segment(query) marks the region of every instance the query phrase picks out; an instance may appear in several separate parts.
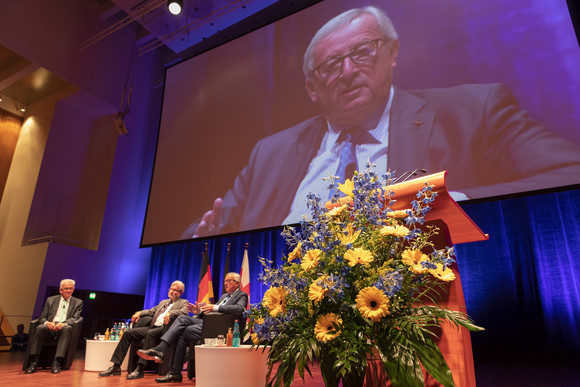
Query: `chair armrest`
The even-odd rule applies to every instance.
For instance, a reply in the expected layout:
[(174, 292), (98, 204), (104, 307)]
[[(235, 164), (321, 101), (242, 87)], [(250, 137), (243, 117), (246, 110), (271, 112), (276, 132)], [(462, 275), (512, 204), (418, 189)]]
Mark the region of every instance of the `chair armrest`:
[(203, 318), (203, 322), (201, 334), (202, 343), (205, 338), (215, 338), (221, 334), (225, 336), (228, 331), (228, 327), (233, 329), (236, 316), (229, 314), (217, 312), (212, 312), (204, 314)]
[(84, 321), (84, 319), (82, 316), (75, 320), (72, 326), (73, 330), (73, 332), (80, 329), (81, 328)]
[(34, 333), (35, 333), (36, 327), (37, 327), (40, 320), (41, 319), (35, 319), (30, 321), (29, 330), (29, 336), (30, 340), (32, 338)]
[(144, 317), (140, 317), (139, 319), (134, 325), (135, 329), (137, 327), (144, 327), (150, 325), (150, 324), (152, 320), (152, 316), (142, 316)]

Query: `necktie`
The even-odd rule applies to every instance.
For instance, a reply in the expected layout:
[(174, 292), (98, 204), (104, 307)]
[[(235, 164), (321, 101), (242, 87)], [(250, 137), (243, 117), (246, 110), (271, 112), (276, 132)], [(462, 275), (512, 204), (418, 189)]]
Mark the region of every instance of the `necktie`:
[(60, 314), (60, 322), (64, 322), (66, 321), (67, 307), (67, 301), (65, 301), (63, 300), (62, 306)]
[[(342, 183), (347, 179), (351, 179), (357, 169), (356, 146), (358, 144), (377, 142), (375, 138), (365, 129), (358, 127), (352, 127), (354, 128), (343, 129), (340, 133), (337, 143), (343, 143), (340, 155), (339, 164), (335, 175), (339, 178), (334, 181)], [(331, 189), (329, 193), (329, 199), (336, 193), (336, 189)]]
[(231, 296), (229, 294), (218, 304), (221, 305), (225, 305), (230, 298)]
[(156, 322), (160, 315), (164, 313), (165, 311), (169, 306), (172, 302), (170, 301), (157, 310), (150, 324), (151, 327), (154, 327)]

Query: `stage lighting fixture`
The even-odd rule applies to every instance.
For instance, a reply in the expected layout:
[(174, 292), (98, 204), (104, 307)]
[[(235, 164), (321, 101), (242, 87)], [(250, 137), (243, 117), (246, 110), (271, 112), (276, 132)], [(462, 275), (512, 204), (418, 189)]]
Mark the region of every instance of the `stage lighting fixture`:
[(174, 15), (177, 15), (181, 13), (183, 6), (183, 0), (168, 0), (168, 8), (170, 12)]

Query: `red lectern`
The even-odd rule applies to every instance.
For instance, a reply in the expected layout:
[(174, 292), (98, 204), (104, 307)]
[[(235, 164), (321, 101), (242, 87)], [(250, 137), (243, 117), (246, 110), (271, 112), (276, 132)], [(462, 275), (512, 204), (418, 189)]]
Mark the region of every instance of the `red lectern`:
[[(445, 179), (447, 171), (437, 173), (397, 184), (390, 188), (394, 193), (395, 204), (391, 208), (395, 210), (400, 209), (410, 208), (410, 202), (416, 199), (416, 194), (426, 183), (432, 185), (437, 195), (431, 206), (431, 210), (426, 216), (426, 224), (436, 224), (439, 228), (439, 234), (436, 239), (432, 240), (437, 250), (454, 244), (486, 240), (490, 237), (481, 231), (478, 227), (450, 196), (446, 188)], [(455, 385), (461, 387), (476, 387), (473, 358), (469, 331), (462, 327), (458, 329), (448, 323), (443, 324), (438, 345), (452, 372)], [(440, 301), (441, 306), (466, 313), (465, 301), (457, 265), (455, 263), (452, 268), (456, 278), (450, 285), (449, 290), (444, 300)], [(440, 385), (428, 375), (424, 384), (429, 386)]]

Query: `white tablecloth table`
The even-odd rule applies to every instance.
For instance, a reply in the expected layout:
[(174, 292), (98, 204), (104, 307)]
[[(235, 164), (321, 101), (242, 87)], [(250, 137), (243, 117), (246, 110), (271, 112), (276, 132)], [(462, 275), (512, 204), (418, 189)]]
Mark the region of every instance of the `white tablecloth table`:
[(202, 345), (195, 347), (195, 369), (196, 375), (195, 379), (197, 387), (231, 387), (233, 383), (237, 387), (253, 387), (265, 385), (267, 370), (267, 362), (268, 348), (262, 353), (263, 347), (258, 349), (250, 350), (251, 345), (242, 345), (236, 348), (230, 347), (213, 347)]
[[(119, 341), (109, 341), (87, 340), (86, 343), (85, 366), (85, 371), (96, 371), (100, 372), (108, 369), (112, 364), (110, 360), (113, 353)], [(127, 370), (128, 358), (128, 353), (121, 366), (121, 370)]]

